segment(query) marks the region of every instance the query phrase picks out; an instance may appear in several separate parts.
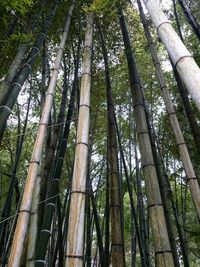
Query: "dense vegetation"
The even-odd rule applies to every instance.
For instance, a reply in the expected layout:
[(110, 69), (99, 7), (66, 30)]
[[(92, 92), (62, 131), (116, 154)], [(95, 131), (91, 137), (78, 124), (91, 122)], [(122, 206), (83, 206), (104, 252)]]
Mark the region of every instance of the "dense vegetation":
[[(0, 264), (5, 267), (13, 254), (18, 265), (11, 263), (7, 266), (109, 266), (111, 261), (113, 266), (163, 266), (158, 255), (172, 254), (174, 266), (187, 266), (196, 267), (200, 265), (200, 210), (198, 210), (198, 191), (200, 179), (200, 117), (198, 108), (183, 82), (157, 33), (148, 13), (140, 1), (111, 0), (77, 1), (58, 0), (54, 1), (12, 0), (0, 0), (1, 23), (0, 34), (0, 150)], [(159, 1), (164, 12), (200, 67), (200, 12), (198, 1), (190, 0)], [(156, 236), (153, 224), (166, 219), (166, 232), (160, 233), (161, 237)], [(162, 233), (170, 242), (170, 247), (163, 252), (162, 241)], [(76, 240), (79, 247), (79, 254), (68, 248)], [(18, 225), (21, 213), (25, 223), (21, 229)], [(29, 190), (24, 189), (25, 184), (33, 179), (33, 183)], [(76, 217), (80, 224), (77, 231), (73, 230), (75, 226)], [(82, 175), (87, 179), (80, 183), (77, 178)], [(81, 199), (83, 208), (79, 207), (77, 198)], [(14, 246), (21, 252), (14, 254)], [(19, 228), (18, 237), (14, 230)], [(24, 233), (24, 241), (19, 242)], [(89, 138), (86, 137), (89, 126)]]

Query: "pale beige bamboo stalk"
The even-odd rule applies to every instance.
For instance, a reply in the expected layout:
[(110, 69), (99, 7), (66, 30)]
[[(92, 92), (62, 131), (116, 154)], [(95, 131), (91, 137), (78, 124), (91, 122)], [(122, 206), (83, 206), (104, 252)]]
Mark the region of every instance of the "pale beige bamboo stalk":
[(188, 50), (183, 43), (179, 37), (166, 17), (160, 6), (159, 2), (156, 0), (143, 0), (154, 24), (157, 30), (158, 34), (169, 54), (171, 58), (173, 63), (177, 70), (181, 78), (192, 97), (199, 111), (200, 111), (200, 70), (198, 66)]
[(67, 37), (71, 20), (71, 18), (75, 3), (73, 2), (68, 13), (68, 14), (63, 34), (57, 53), (56, 59), (55, 61), (51, 79), (48, 88), (44, 105), (37, 135), (30, 163), (27, 177), (26, 181), (18, 218), (14, 237), (13, 242), (11, 249), (11, 253), (9, 259), (8, 267), (18, 267), (20, 263), (20, 259), (22, 254), (24, 243), (25, 238), (27, 231), (29, 220), (34, 189), (36, 179), (38, 170), (38, 166), (40, 161), (46, 130), (53, 101), (56, 84), (62, 56), (64, 47)]
[(76, 142), (75, 159), (74, 165), (72, 185), (70, 206), (69, 217), (69, 224), (67, 242), (66, 260), (65, 265), (67, 267), (79, 267), (83, 266), (83, 249), (84, 227), (85, 201), (87, 168), (88, 148), (89, 123), (90, 109), (90, 99), (91, 77), (92, 54), (93, 32), (93, 14), (88, 14), (87, 19), (87, 27), (85, 35), (85, 43), (83, 63), (82, 71), (80, 103), (79, 112), (77, 134)]
[(39, 167), (38, 169), (38, 173), (37, 178), (35, 184), (34, 192), (33, 197), (31, 212), (30, 221), (30, 225), (28, 235), (28, 245), (26, 261), (26, 267), (34, 267), (35, 265), (34, 261), (35, 259), (35, 250), (37, 234), (38, 215), (38, 208), (40, 192), (41, 175), (41, 171)]

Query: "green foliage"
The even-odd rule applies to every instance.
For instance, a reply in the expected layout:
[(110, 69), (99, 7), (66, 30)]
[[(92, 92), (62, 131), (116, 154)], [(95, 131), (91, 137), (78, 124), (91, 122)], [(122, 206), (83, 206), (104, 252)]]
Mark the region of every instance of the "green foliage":
[(0, 6), (8, 10), (16, 11), (18, 14), (23, 15), (28, 12), (27, 11), (27, 10), (32, 7), (35, 1), (33, 0), (19, 0), (21, 1), (13, 0), (1, 0), (0, 2)]

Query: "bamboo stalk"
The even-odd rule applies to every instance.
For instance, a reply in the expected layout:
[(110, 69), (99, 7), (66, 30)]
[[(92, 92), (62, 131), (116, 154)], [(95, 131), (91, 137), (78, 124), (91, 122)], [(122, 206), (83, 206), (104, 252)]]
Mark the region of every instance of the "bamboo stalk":
[(68, 267), (83, 266), (83, 250), (84, 228), (85, 203), (86, 185), (87, 168), (88, 148), (89, 126), (90, 108), (90, 99), (91, 77), (92, 54), (93, 34), (93, 14), (88, 14), (87, 19), (87, 27), (85, 35), (85, 43), (83, 63), (81, 83), (81, 90), (79, 111), (76, 144), (75, 157), (73, 175), (71, 195), (70, 209), (69, 214), (69, 222), (67, 244), (66, 259), (65, 266)]
[(31, 212), (30, 220), (30, 224), (28, 236), (28, 246), (27, 253), (26, 266), (29, 267), (34, 267), (34, 261), (36, 241), (37, 233), (38, 212), (39, 196), (40, 190), (41, 176), (40, 172), (40, 168), (39, 167), (38, 172), (37, 179), (36, 179), (33, 197)]
[(191, 11), (189, 6), (187, 6), (187, 4), (185, 0), (178, 0), (179, 3), (184, 13), (187, 20), (191, 26), (193, 30), (200, 41), (200, 26), (197, 21), (195, 17), (193, 15)]
[(109, 65), (108, 60), (108, 56), (104, 36), (100, 27), (99, 22), (98, 25), (100, 36), (102, 49), (105, 68), (105, 81), (107, 101), (107, 107), (108, 129), (108, 160), (109, 168), (110, 190), (110, 200), (111, 222), (111, 242), (112, 240), (111, 247), (112, 245), (111, 252), (111, 259), (113, 267), (121, 266), (125, 266), (125, 261), (123, 233), (123, 225), (122, 206), (121, 201), (122, 199), (120, 189), (120, 179), (118, 163), (118, 157), (117, 140), (115, 122), (115, 114), (112, 96), (112, 90), (111, 85)]
[(161, 267), (170, 267), (174, 266), (172, 254), (170, 246), (166, 223), (164, 213), (160, 192), (156, 170), (151, 145), (147, 124), (147, 120), (145, 112), (145, 107), (141, 90), (141, 85), (140, 78), (135, 59), (132, 49), (128, 32), (125, 20), (123, 13), (121, 9), (119, 9), (119, 17), (120, 25), (123, 37), (129, 72), (129, 77), (132, 96), (136, 121), (136, 128), (141, 156), (142, 161), (142, 165), (145, 182), (145, 186), (148, 204), (151, 227), (153, 238), (155, 253), (155, 265)]
[(166, 17), (159, 4), (157, 0), (143, 0), (150, 15), (158, 34), (162, 41), (170, 56), (172, 61), (185, 85), (192, 97), (199, 111), (200, 111), (200, 70), (198, 66), (192, 56), (179, 37)]
[(52, 72), (52, 76), (50, 81), (46, 95), (46, 99), (44, 105), (41, 118), (40, 120), (38, 132), (33, 151), (30, 163), (27, 177), (24, 190), (22, 201), (19, 212), (20, 212), (18, 219), (12, 246), (9, 260), (8, 267), (15, 267), (19, 266), (20, 260), (22, 254), (24, 242), (28, 227), (29, 220), (34, 189), (37, 173), (42, 151), (46, 130), (47, 128), (55, 91), (57, 79), (64, 47), (68, 34), (71, 18), (71, 14), (73, 10), (74, 6), (74, 1), (70, 8), (70, 14), (67, 18), (63, 34), (54, 64), (54, 68)]
[(148, 44), (150, 50), (157, 76), (158, 80), (162, 93), (166, 108), (171, 126), (175, 136), (176, 142), (186, 175), (186, 179), (189, 185), (190, 190), (196, 210), (199, 221), (200, 221), (200, 190), (196, 176), (190, 157), (179, 123), (168, 89), (165, 80), (161, 67), (161, 66), (153, 41), (153, 39), (148, 28), (148, 26), (145, 20), (145, 16), (143, 12), (142, 7), (139, 0), (138, 3), (142, 20), (143, 21), (144, 29)]
[(6, 99), (4, 100), (3, 105), (0, 106), (0, 142), (2, 140), (7, 120), (11, 113), (14, 105), (20, 92), (23, 85), (27, 79), (30, 73), (43, 43), (46, 38), (47, 34), (52, 22), (53, 18), (55, 14), (60, 0), (55, 0), (50, 10), (49, 14), (45, 20), (42, 31), (39, 33), (33, 46), (28, 56), (27, 57), (26, 61), (22, 68), (18, 72), (16, 77), (10, 82), (12, 82), (8, 89), (8, 94), (6, 95)]

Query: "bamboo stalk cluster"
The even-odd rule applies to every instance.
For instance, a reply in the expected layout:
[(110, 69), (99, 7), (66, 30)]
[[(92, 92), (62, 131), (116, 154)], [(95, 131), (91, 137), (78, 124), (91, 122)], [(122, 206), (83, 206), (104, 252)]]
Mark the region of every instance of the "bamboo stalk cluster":
[[(151, 122), (144, 89), (122, 7), (118, 7), (116, 11), (122, 36), (128, 71), (130, 94), (131, 94), (129, 120), (134, 113), (135, 127), (130, 126), (130, 151), (129, 160), (132, 161), (131, 138), (134, 131), (134, 144), (135, 170), (131, 171), (132, 163), (127, 167), (126, 149), (123, 145), (123, 137), (116, 111), (112, 85), (111, 70), (107, 40), (105, 39), (103, 23), (93, 12), (88, 11), (86, 18), (85, 36), (83, 48), (80, 77), (79, 65), (82, 44), (81, 39), (81, 19), (77, 22), (79, 29), (77, 45), (72, 46), (74, 61), (73, 75), (69, 73), (71, 68), (66, 63), (66, 46), (71, 25), (76, 26), (73, 20), (79, 5), (73, 0), (67, 11), (65, 24), (45, 96), (41, 101), (42, 111), (22, 196), (17, 202), (19, 206), (17, 211), (18, 217), (13, 222), (13, 238), (6, 243), (4, 239), (4, 233), (9, 231), (8, 219), (11, 211), (14, 188), (19, 191), (16, 175), (20, 156), (16, 157), (13, 174), (9, 188), (11, 188), (2, 211), (0, 226), (0, 249), (2, 253), (2, 266), (14, 267), (23, 266), (64, 266), (68, 267), (95, 266), (105, 266), (122, 267), (127, 266), (124, 220), (125, 216), (124, 204), (127, 190), (131, 209), (130, 213), (132, 234), (131, 239), (131, 266), (136, 266), (137, 244), (142, 267), (151, 267), (153, 261), (157, 267), (181, 266), (181, 259), (186, 267), (190, 265), (183, 231), (177, 211), (177, 205), (174, 201), (170, 181), (162, 161), (161, 150)], [(180, 78), (191, 95), (198, 109), (200, 110), (200, 70), (193, 58), (170, 24), (156, 0), (143, 0), (159, 35), (168, 52), (178, 76), (177, 81)], [(137, 0), (140, 15), (159, 86), (161, 90), (169, 120), (174, 135), (185, 174), (186, 185), (188, 184), (198, 220), (200, 222), (200, 189), (188, 146), (182, 132), (153, 40), (140, 0)], [(0, 96), (0, 138), (2, 139), (7, 119), (28, 76), (46, 37), (59, 3), (55, 0), (41, 30), (23, 68), (17, 71), (27, 48), (27, 44), (20, 46), (16, 57), (9, 72), (0, 88), (6, 88), (4, 93)], [(104, 66), (99, 66), (105, 77), (105, 98), (107, 115), (106, 124), (106, 138), (103, 159), (101, 163), (100, 156), (94, 157), (93, 153), (95, 131), (91, 125), (92, 109), (91, 101), (95, 94), (93, 88), (97, 75), (93, 73), (94, 44), (94, 32), (99, 35)], [(53, 131), (49, 131), (48, 126), (54, 115), (55, 96), (62, 60), (64, 67), (64, 82), (59, 113)], [(69, 148), (69, 136), (74, 129), (76, 137), (74, 153), (68, 171), (63, 168)], [(186, 7), (184, 1), (179, 1), (187, 16), (198, 37), (198, 23)], [(70, 173), (64, 199), (60, 193), (64, 177), (67, 181), (66, 173)], [(23, 135), (18, 144), (18, 151), (22, 152), (23, 140), (26, 129), (29, 111), (27, 111)], [(44, 52), (43, 68), (44, 74), (42, 81), (45, 88), (46, 56)], [(173, 219), (176, 223), (177, 239), (173, 227)], [(45, 158), (43, 157), (45, 143), (47, 148)], [(104, 190), (103, 200), (97, 200)], [(71, 121), (74, 121), (74, 128), (70, 131)], [(149, 242), (152, 237), (153, 253)], [(74, 82), (69, 86), (70, 75)], [(92, 170), (95, 161), (99, 161)], [(140, 152), (141, 162), (137, 156)], [(152, 262), (151, 255), (155, 258)], [(132, 176), (135, 171), (135, 179)], [(68, 107), (67, 116), (65, 111)], [(77, 120), (72, 116), (77, 116)], [(150, 223), (150, 233), (148, 219)]]

